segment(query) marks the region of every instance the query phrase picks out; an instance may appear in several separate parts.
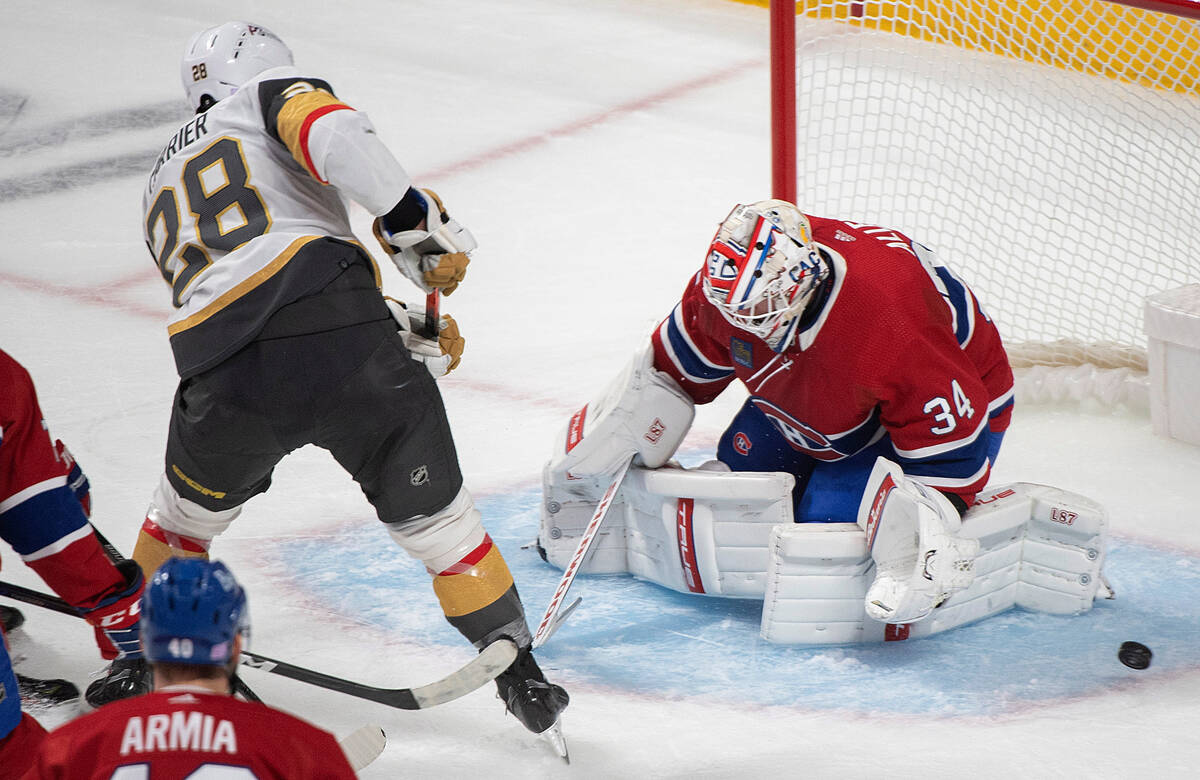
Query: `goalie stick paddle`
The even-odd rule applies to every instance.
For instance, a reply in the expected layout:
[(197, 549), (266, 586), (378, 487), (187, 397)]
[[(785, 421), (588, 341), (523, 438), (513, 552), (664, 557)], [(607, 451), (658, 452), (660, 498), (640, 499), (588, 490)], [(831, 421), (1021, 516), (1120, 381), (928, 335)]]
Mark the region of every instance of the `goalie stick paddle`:
[[(481, 687), (507, 669), (517, 657), (517, 645), (509, 639), (502, 639), (489, 644), (474, 658), (458, 670), (436, 682), (412, 688), (381, 688), (330, 675), (243, 650), (240, 661), (242, 665), (290, 678), (294, 680), (400, 709), (411, 710), (424, 709), (456, 699)], [(0, 580), (0, 595), (9, 598), (77, 617), (83, 617), (80, 613), (61, 598)]]
[(630, 454), (622, 463), (615, 477), (604, 493), (581, 537), (574, 553), (563, 573), (557, 588), (536, 630), (531, 649), (536, 649), (543, 645), (577, 606), (582, 599), (576, 599), (559, 618), (558, 615), (563, 601), (593, 541), (632, 462), (634, 455)]

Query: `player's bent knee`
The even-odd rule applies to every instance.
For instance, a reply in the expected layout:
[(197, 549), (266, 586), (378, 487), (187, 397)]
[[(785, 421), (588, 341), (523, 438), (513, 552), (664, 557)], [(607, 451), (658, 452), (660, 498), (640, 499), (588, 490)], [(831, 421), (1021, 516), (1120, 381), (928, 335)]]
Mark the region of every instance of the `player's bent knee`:
[(468, 491), (464, 487), (449, 505), (437, 513), (388, 524), (390, 535), (412, 556), (422, 561), (433, 578), (433, 587), (448, 621), (476, 646), (482, 647), (504, 634), (522, 645), (528, 645), (532, 640), (511, 573), (501, 553), (483, 528), (480, 516)]
[(241, 507), (218, 511), (209, 510), (179, 495), (164, 474), (160, 479), (134, 548), (133, 557), (148, 579), (170, 557), (207, 557), (212, 538), (226, 530), (229, 525), (240, 513)]

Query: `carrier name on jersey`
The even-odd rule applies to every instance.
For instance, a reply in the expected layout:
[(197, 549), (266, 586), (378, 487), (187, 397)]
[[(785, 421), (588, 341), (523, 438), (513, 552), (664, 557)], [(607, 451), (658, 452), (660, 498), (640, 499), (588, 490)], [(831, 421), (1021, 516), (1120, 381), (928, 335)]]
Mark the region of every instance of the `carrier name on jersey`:
[(147, 716), (132, 716), (127, 722), (120, 745), (120, 755), (178, 750), (236, 755), (238, 751), (236, 733), (232, 722), (200, 712), (175, 711), (169, 714), (155, 714)]
[(157, 176), (162, 166), (176, 153), (207, 134), (207, 112), (199, 115), (180, 128), (160, 153), (149, 177), (148, 192), (154, 189)]

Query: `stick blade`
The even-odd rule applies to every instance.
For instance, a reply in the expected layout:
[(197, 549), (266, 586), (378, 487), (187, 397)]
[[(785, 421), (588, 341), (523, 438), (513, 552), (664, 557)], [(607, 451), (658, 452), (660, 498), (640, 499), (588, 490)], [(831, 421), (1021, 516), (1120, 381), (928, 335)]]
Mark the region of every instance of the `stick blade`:
[(379, 725), (365, 725), (340, 740), (339, 744), (352, 768), (357, 772), (371, 763), (380, 755), (387, 743), (386, 734)]
[(412, 697), (419, 709), (435, 706), (461, 697), (481, 687), (495, 678), (509, 667), (516, 658), (518, 650), (516, 644), (508, 639), (501, 639), (491, 643), (482, 650), (477, 657), (457, 672), (441, 680), (422, 686), (411, 689)]

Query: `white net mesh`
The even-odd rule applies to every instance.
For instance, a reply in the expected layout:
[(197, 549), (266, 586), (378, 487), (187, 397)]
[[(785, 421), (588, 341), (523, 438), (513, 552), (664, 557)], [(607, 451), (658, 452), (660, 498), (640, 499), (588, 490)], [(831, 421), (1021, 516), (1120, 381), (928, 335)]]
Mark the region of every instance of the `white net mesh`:
[(911, 2), (800, 2), (796, 26), (798, 203), (808, 213), (896, 227), (933, 248), (971, 284), (1004, 336), (1015, 366), (1091, 366), (1133, 383), (1133, 395), (1144, 394), (1146, 361), (1141, 312), (1147, 295), (1200, 280), (1200, 97), (1200, 22), (1094, 0)]

